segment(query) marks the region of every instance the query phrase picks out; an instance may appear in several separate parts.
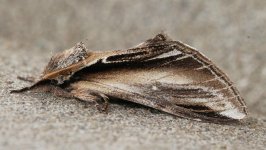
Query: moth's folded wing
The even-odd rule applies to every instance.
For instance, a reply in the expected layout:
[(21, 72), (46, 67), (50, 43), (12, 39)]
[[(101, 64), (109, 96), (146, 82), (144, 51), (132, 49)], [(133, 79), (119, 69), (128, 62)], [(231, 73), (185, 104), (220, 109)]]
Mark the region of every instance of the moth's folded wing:
[[(96, 81), (79, 81), (71, 85), (72, 91), (70, 92), (76, 93), (82, 91), (92, 92), (105, 94), (109, 97), (114, 98), (118, 98), (124, 100), (130, 101), (136, 103), (146, 106), (154, 108), (174, 115), (179, 117), (201, 121), (215, 122), (219, 123), (222, 122), (235, 121), (229, 118), (215, 118), (207, 116), (203, 114), (200, 114), (182, 106), (177, 105), (163, 97), (163, 95), (148, 95), (151, 93), (139, 93), (137, 92), (143, 90), (146, 88), (142, 88), (128, 85), (127, 84), (115, 83), (111, 85), (109, 81), (108, 83), (103, 82), (103, 83)], [(77, 93), (80, 95), (85, 95), (82, 93)]]
[(115, 97), (138, 103), (158, 109), (181, 117), (213, 121), (217, 120), (222, 121), (238, 120), (244, 118), (246, 115), (246, 110), (241, 98), (238, 93), (229, 80), (226, 75), (211, 63), (206, 64), (199, 60), (202, 55), (197, 56), (178, 51), (175, 47), (172, 51), (164, 53), (158, 56), (144, 60), (140, 62), (115, 64), (104, 64), (92, 66), (84, 70), (80, 74), (80, 81), (72, 85), (74, 89), (77, 88), (87, 88), (91, 90), (103, 93), (109, 96)]

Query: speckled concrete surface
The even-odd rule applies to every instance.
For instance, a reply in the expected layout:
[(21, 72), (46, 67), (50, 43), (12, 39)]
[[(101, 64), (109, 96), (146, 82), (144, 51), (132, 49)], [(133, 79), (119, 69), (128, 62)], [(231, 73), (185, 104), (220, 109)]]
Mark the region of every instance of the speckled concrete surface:
[[(39, 1), (27, 0), (23, 1), (15, 0), (0, 0), (0, 135), (0, 149), (262, 149), (266, 147), (266, 95), (265, 91), (266, 85), (266, 30), (266, 2), (258, 0), (248, 1), (224, 1), (220, 0), (214, 1), (193, 0), (165, 1), (127, 1), (117, 0), (105, 2), (101, 1), (64, 1), (60, 0), (55, 2), (51, 0)], [(8, 90), (20, 88), (29, 84), (16, 79), (16, 75), (27, 76), (39, 75), (53, 53), (72, 46), (83, 39), (90, 41), (92, 50), (97, 49), (118, 49), (131, 47), (161, 31), (165, 31), (174, 39), (178, 39), (199, 49), (208, 56), (226, 72), (236, 84), (246, 101), (250, 113), (248, 118), (244, 120), (242, 125), (220, 125), (196, 122), (178, 118), (149, 108), (127, 103), (112, 103), (108, 114), (99, 113), (94, 107), (72, 99), (57, 98), (49, 94), (31, 93), (11, 95)]]

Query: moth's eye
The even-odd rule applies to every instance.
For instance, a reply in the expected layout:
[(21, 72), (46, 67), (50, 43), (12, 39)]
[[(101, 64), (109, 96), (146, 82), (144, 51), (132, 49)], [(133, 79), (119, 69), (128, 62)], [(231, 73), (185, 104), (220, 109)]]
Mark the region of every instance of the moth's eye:
[(54, 71), (68, 67), (83, 60), (87, 57), (87, 53), (85, 45), (81, 42), (74, 47), (70, 49), (64, 51), (53, 56), (45, 69), (43, 73), (44, 74), (50, 73)]

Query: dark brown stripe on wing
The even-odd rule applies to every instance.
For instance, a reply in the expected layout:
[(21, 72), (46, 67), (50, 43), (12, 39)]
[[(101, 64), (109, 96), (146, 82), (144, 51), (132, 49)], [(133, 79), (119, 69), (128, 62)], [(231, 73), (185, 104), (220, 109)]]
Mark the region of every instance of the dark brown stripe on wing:
[(107, 63), (118, 62), (124, 62), (126, 61), (131, 62), (138, 61), (150, 58), (155, 57), (164, 53), (166, 53), (172, 50), (170, 46), (166, 44), (154, 44), (145, 47), (137, 48), (133, 48), (126, 51), (126, 53), (123, 51), (119, 54), (107, 57), (105, 60)]
[(110, 62), (114, 61), (118, 61), (133, 60), (135, 58), (143, 56), (148, 54), (148, 52), (146, 51), (142, 51), (140, 52), (125, 54), (111, 56), (106, 59), (106, 61), (110, 61)]

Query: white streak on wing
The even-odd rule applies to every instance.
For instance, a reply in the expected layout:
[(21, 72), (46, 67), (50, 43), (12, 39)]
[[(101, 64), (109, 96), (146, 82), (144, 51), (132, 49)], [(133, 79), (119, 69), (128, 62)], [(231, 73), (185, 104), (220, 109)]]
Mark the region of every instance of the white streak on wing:
[[(234, 96), (227, 98), (227, 101), (225, 101), (225, 99), (222, 94), (216, 94), (217, 98), (213, 99), (212, 100), (212, 101), (209, 100), (205, 102), (209, 104), (204, 104), (207, 106), (216, 110), (221, 110), (230, 109), (234, 108), (234, 107), (229, 100), (235, 98), (239, 96)], [(221, 106), (222, 102), (224, 105), (225, 106)]]
[(197, 49), (189, 45), (182, 42), (183, 41), (177, 41), (180, 43), (190, 48), (198, 51)]
[(187, 103), (191, 103), (195, 104), (200, 103), (207, 103), (211, 101), (207, 98), (187, 98), (186, 100), (186, 97), (184, 97), (185, 101), (184, 99), (184, 104)]
[(108, 63), (107, 60), (108, 57), (104, 57), (103, 59), (102, 57), (102, 63)]
[(221, 112), (219, 113), (222, 115), (230, 118), (237, 119), (242, 119), (247, 115), (244, 113), (239, 111), (239, 109), (235, 108), (231, 109), (228, 109)]
[(168, 52), (167, 52), (157, 56), (150, 59), (148, 60), (158, 59), (165, 58), (178, 55), (181, 54), (182, 54), (182, 52), (176, 49), (173, 50)]
[(133, 47), (132, 48), (143, 46), (146, 42), (143, 42)]
[(197, 118), (196, 118), (192, 120), (199, 121), (203, 121), (201, 119)]
[(189, 57), (193, 57), (193, 55), (187, 55), (180, 57), (174, 60), (175, 61), (184, 59)]
[(209, 65), (204, 65), (200, 67), (195, 69), (195, 70), (199, 70), (203, 69), (208, 68), (213, 65), (211, 64)]
[(228, 89), (234, 86), (232, 85), (228, 86), (226, 86), (223, 88), (218, 89), (214, 90), (214, 91), (218, 92), (223, 90)]
[(156, 81), (158, 81), (162, 83), (177, 84), (189, 84), (193, 82), (193, 80), (185, 76), (168, 76), (161, 78)]
[[(213, 78), (209, 80), (207, 80), (201, 83), (205, 83), (213, 81), (218, 80), (220, 81), (223, 76), (224, 78), (224, 75), (219, 76), (215, 75), (215, 78)], [(227, 86), (228, 85), (224, 83), (226, 82), (221, 82), (223, 83)], [(223, 80), (222, 79), (222, 81), (223, 81)]]
[(161, 67), (162, 67), (173, 62), (184, 59), (190, 57), (194, 56), (192, 55), (184, 55), (186, 56), (179, 57), (176, 59), (162, 64)]

